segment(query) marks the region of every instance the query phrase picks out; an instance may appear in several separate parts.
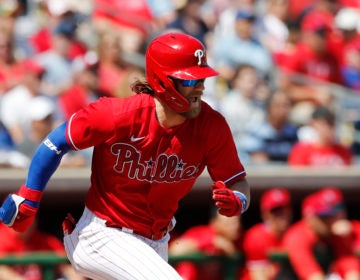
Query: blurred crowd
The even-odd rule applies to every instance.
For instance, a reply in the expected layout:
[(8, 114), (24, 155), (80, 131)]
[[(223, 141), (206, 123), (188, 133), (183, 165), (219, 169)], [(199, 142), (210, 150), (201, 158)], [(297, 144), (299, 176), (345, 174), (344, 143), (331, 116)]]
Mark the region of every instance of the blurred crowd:
[[(156, 36), (165, 32), (185, 32), (201, 40), (207, 47), (209, 64), (219, 71), (219, 77), (206, 79), (204, 100), (222, 113), (227, 120), (234, 135), (239, 154), (244, 164), (267, 164), (346, 166), (357, 163), (360, 152), (360, 141), (358, 136), (360, 128), (360, 100), (360, 2), (355, 0), (183, 0), (116, 0), (33, 0), (3, 0), (0, 6), (0, 166), (26, 168), (37, 146), (52, 128), (61, 122), (69, 119), (74, 112), (102, 96), (114, 96), (122, 98), (132, 95), (131, 85), (135, 80), (144, 78), (144, 54), (147, 44)], [(69, 153), (63, 159), (62, 166), (89, 166), (91, 159), (91, 149), (73, 154)], [(350, 97), (350, 110), (345, 111), (341, 101), (344, 96)]]
[[(226, 256), (233, 259), (238, 253), (244, 258), (238, 262), (232, 278), (225, 279), (254, 280), (356, 280), (360, 279), (360, 220), (349, 218), (345, 199), (342, 192), (338, 187), (330, 186), (325, 186), (307, 194), (301, 204), (301, 216), (295, 219), (294, 211), (293, 196), (286, 188), (276, 187), (269, 188), (261, 194), (259, 206), (261, 220), (249, 227), (243, 227), (242, 217), (225, 217), (214, 211), (211, 215), (208, 223), (191, 227), (181, 234), (173, 236), (169, 249), (171, 255), (177, 257), (199, 253), (212, 256)], [(222, 280), (227, 272), (223, 262), (213, 259), (206, 262), (179, 261), (173, 265), (184, 280)]]

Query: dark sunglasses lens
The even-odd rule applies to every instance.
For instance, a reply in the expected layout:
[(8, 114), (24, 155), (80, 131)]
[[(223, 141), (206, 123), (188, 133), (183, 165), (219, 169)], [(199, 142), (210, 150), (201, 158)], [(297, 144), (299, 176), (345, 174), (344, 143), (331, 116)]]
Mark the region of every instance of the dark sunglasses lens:
[(187, 87), (192, 87), (196, 85), (200, 80), (181, 80), (182, 86)]

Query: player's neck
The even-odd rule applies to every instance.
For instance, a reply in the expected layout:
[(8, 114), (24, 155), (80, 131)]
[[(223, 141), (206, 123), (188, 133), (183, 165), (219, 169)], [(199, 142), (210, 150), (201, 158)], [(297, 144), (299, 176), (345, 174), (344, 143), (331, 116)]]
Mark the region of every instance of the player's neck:
[(159, 100), (155, 99), (156, 109), (156, 116), (159, 123), (161, 127), (168, 128), (174, 127), (179, 125), (185, 122), (186, 118), (183, 116), (175, 112), (165, 105), (160, 102)]

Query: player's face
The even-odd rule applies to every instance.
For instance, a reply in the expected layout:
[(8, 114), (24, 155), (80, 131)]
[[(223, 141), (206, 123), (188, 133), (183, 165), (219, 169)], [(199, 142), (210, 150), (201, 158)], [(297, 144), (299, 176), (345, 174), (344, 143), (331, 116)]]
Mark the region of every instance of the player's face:
[(183, 113), (179, 113), (183, 116), (187, 118), (193, 118), (198, 116), (201, 110), (201, 97), (205, 88), (204, 83), (205, 79), (198, 80), (196, 83), (192, 81), (184, 81), (182, 80), (174, 79), (175, 88), (187, 99), (190, 105), (190, 109)]
[(289, 227), (292, 220), (292, 208), (289, 206), (282, 206), (273, 209), (269, 211), (265, 211), (263, 214), (263, 220), (271, 227), (274, 232), (281, 234), (283, 234), (287, 229)]

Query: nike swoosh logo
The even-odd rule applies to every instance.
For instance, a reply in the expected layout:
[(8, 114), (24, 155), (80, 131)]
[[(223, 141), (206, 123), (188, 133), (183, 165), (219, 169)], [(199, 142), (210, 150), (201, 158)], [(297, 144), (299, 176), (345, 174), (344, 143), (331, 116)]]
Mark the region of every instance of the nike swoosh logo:
[(143, 137), (135, 137), (133, 134), (130, 138), (130, 141), (133, 142), (137, 142), (145, 138), (145, 136)]

